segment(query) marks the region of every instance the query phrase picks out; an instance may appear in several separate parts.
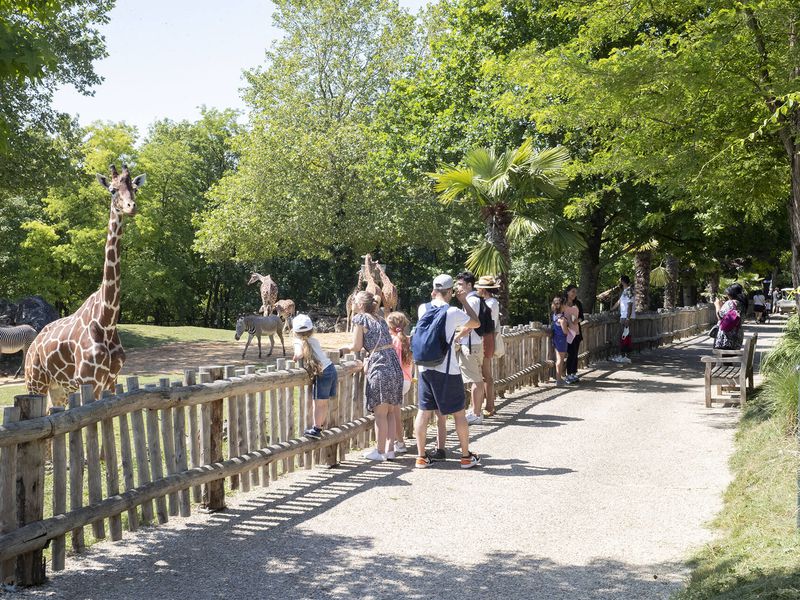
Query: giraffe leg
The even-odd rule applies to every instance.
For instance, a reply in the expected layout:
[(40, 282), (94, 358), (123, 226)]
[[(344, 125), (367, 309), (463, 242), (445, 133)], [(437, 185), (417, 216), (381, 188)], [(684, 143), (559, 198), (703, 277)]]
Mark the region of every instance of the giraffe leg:
[(49, 401), (51, 406), (62, 407), (66, 405), (67, 396), (66, 392), (62, 386), (56, 384), (52, 384), (49, 389), (48, 392)]

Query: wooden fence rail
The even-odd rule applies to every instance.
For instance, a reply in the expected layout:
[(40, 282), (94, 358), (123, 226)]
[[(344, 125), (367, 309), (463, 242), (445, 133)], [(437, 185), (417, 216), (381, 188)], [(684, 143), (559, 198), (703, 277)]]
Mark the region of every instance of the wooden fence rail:
[[(193, 502), (208, 511), (224, 510), (225, 488), (247, 490), (268, 484), (284, 473), (339, 463), (350, 450), (365, 447), (374, 441), (373, 417), (364, 413), (362, 362), (352, 354), (343, 359), (332, 355), (339, 375), (338, 395), (329, 402), (328, 428), (319, 441), (298, 436), (312, 423), (311, 381), (305, 370), (284, 358), (266, 369), (209, 366), (186, 370), (182, 381), (161, 380), (158, 385), (141, 386), (135, 376), (94, 402), (91, 387), (69, 396), (69, 409), (45, 412), (42, 396), (17, 396), (14, 408), (4, 408), (0, 437), (0, 583), (37, 584), (45, 580), (43, 549), (49, 545), (51, 570), (64, 569), (67, 546), (77, 553), (86, 547), (87, 525), (93, 538), (121, 539), (125, 528), (133, 532), (142, 526), (168, 522), (172, 516), (189, 516)], [(549, 331), (540, 324), (503, 328), (506, 355), (494, 361), (498, 395), (549, 380), (552, 366)], [(639, 316), (631, 325), (635, 346), (641, 349), (675, 341), (706, 329), (713, 318), (713, 308), (702, 307)], [(580, 359), (584, 365), (607, 356), (619, 338), (618, 316), (591, 314), (583, 327), (584, 348)], [(406, 430), (411, 433), (416, 412), (416, 389), (413, 385), (403, 415)]]

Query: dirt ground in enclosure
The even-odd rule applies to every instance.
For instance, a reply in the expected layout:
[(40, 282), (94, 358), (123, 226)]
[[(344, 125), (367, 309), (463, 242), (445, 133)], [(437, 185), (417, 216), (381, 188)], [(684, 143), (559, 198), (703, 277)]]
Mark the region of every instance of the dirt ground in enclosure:
[[(283, 357), (280, 341), (276, 336), (276, 346), (271, 357), (266, 356), (269, 349), (269, 338), (262, 338), (262, 359), (258, 358), (257, 340), (254, 339), (247, 351), (246, 359), (242, 359), (241, 354), (246, 342), (244, 338), (240, 341), (220, 342), (184, 343), (172, 344), (146, 349), (135, 349), (126, 351), (126, 360), (121, 372), (122, 382), (126, 376), (176, 375), (186, 368), (195, 368), (206, 365), (250, 365), (263, 366), (275, 363), (277, 359)], [(337, 350), (341, 347), (349, 344), (352, 338), (349, 333), (319, 333), (315, 334), (324, 350)], [(24, 384), (23, 378), (0, 377), (0, 386)], [(291, 359), (293, 352), (293, 339), (290, 332), (284, 338), (287, 358)]]

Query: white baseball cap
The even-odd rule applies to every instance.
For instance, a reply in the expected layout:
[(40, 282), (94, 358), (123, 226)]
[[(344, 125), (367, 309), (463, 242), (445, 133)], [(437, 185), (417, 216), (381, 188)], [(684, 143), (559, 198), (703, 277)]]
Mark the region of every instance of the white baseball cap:
[(313, 329), (313, 323), (311, 319), (308, 315), (300, 313), (295, 316), (292, 321), (292, 328), (294, 332), (304, 332)]
[(452, 289), (454, 284), (453, 278), (449, 275), (445, 274), (441, 274), (434, 278), (433, 283), (433, 290), (443, 290)]

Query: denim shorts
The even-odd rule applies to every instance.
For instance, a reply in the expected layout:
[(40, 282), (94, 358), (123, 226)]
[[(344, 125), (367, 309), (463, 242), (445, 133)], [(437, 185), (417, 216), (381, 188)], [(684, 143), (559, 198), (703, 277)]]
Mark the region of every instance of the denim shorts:
[(455, 375), (447, 374), (432, 370), (426, 370), (419, 373), (418, 386), (418, 405), (421, 410), (437, 410), (444, 415), (453, 414), (465, 408), (464, 382), (460, 374)]
[(337, 395), (338, 375), (334, 365), (330, 364), (321, 374), (316, 377), (313, 387), (313, 399), (318, 400), (326, 400)]

